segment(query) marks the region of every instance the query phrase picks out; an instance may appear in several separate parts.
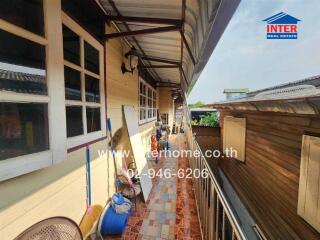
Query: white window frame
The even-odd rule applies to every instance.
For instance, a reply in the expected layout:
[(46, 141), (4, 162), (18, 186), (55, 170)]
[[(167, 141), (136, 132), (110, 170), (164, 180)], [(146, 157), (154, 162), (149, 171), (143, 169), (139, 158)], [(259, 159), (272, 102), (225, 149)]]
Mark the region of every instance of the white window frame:
[[(157, 109), (157, 90), (152, 87), (144, 80), (140, 77), (139, 76), (139, 124), (142, 124), (147, 123), (153, 121), (155, 121), (157, 117), (156, 115)], [(140, 86), (141, 82), (146, 88), (146, 90), (145, 94), (140, 92)], [(143, 110), (145, 110), (145, 119), (142, 119), (140, 118), (142, 109)], [(145, 106), (141, 106), (141, 100), (140, 98), (145, 98)], [(148, 116), (148, 112), (151, 111), (151, 117)], [(151, 91), (151, 99), (149, 96), (149, 91)], [(149, 107), (149, 101), (151, 101), (151, 105)]]
[[(77, 65), (66, 60), (63, 60), (64, 65), (81, 73), (81, 91), (82, 101), (66, 100), (66, 106), (82, 106), (82, 114), (83, 134), (81, 135), (67, 138), (67, 145), (68, 149), (73, 148), (78, 146), (95, 140), (106, 136), (105, 106), (104, 76), (104, 47), (92, 36), (87, 32), (71, 18), (66, 14), (62, 11), (62, 23), (70, 29), (79, 36), (80, 40), (80, 66)], [(84, 57), (84, 42), (86, 42), (96, 49), (99, 53), (99, 74), (94, 73), (86, 69), (85, 70)], [(99, 80), (100, 98), (100, 103), (91, 102), (87, 102), (85, 96), (85, 75), (91, 76)], [(100, 112), (101, 130), (89, 133), (87, 133), (86, 111), (86, 107), (100, 107)]]
[(45, 36), (38, 35), (18, 26), (4, 20), (0, 18), (0, 29), (29, 40), (46, 47), (46, 79), (48, 92), (48, 96), (40, 96), (29, 94), (9, 92), (1, 92), (0, 99), (1, 102), (29, 103), (48, 103), (49, 146), (49, 150), (21, 156), (0, 161), (0, 182), (29, 172), (43, 168), (62, 161), (66, 158), (67, 154), (66, 141), (66, 131), (64, 103), (63, 51), (61, 38), (62, 34), (61, 9), (61, 5), (60, 1), (43, 0), (44, 14), (44, 20)]

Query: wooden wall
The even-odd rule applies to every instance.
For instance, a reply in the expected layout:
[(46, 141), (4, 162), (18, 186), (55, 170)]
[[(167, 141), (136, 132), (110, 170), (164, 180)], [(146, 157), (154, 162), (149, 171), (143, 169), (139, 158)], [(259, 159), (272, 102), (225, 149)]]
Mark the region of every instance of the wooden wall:
[[(202, 152), (205, 154), (205, 151), (209, 150), (212, 151), (219, 150), (220, 148), (220, 127), (214, 127), (196, 126), (192, 126), (192, 131), (195, 136), (196, 140), (200, 147)], [(219, 159), (212, 156), (208, 157), (208, 155), (206, 158), (208, 163), (213, 171), (215, 173), (217, 169), (217, 164)]]
[(221, 159), (219, 165), (254, 218), (269, 240), (270, 239), (320, 239), (320, 234), (317, 232), (297, 214), (298, 189), (299, 181), (300, 164), (302, 137), (304, 131), (307, 130), (315, 132), (320, 132), (320, 116), (287, 115), (267, 113), (260, 114), (256, 113), (224, 112), (222, 118), (227, 115), (232, 115), (238, 117), (245, 117), (247, 121), (246, 142), (246, 157), (244, 163), (230, 159)]

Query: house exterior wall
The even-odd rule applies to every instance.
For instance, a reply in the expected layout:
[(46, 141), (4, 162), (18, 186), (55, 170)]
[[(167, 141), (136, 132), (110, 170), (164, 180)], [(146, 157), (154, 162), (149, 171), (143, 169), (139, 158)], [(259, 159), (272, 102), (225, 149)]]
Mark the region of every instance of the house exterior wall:
[[(126, 125), (122, 108), (123, 105), (133, 106), (136, 113), (136, 119), (130, 119), (130, 121), (139, 121), (139, 77), (138, 72), (136, 69), (133, 74), (129, 73), (122, 74), (121, 70), (121, 66), (124, 54), (130, 50), (130, 48), (125, 41), (118, 39), (111, 39), (106, 44), (106, 64), (107, 86), (107, 117), (111, 119), (113, 133), (117, 132), (117, 130), (122, 129), (121, 133), (121, 137), (119, 141), (118, 149), (131, 150), (129, 137), (126, 129)], [(139, 125), (139, 132), (145, 152), (149, 151), (151, 138), (151, 134), (154, 132), (155, 120), (150, 122)], [(115, 28), (112, 26), (107, 26), (106, 32), (114, 32)], [(131, 155), (127, 160), (129, 164), (132, 160)], [(159, 93), (157, 90), (157, 102), (159, 98)], [(117, 163), (121, 164), (122, 162), (119, 158)]]
[[(87, 199), (86, 192), (86, 167), (85, 148), (82, 148), (69, 154), (66, 160), (56, 165), (5, 181), (0, 183), (0, 239), (12, 239), (28, 227), (42, 219), (54, 216), (65, 216), (70, 218), (79, 223), (86, 209), (86, 203)], [(112, 161), (106, 157), (98, 157), (98, 149), (104, 149), (107, 144), (106, 140), (91, 145), (91, 156), (92, 160), (91, 164), (92, 186), (92, 204), (98, 204), (105, 205), (108, 198), (113, 193), (114, 189), (111, 179), (113, 179), (113, 168), (107, 165)]]
[(169, 126), (172, 126), (174, 119), (174, 105), (173, 100), (171, 94), (170, 88), (164, 87), (163, 88), (159, 88), (159, 97), (160, 95), (159, 102), (159, 113), (160, 115), (166, 113), (168, 114), (168, 120)]
[[(79, 223), (86, 209), (87, 204), (86, 183), (86, 163), (85, 146), (75, 151), (68, 153), (67, 158), (52, 166), (1, 182), (0, 183), (0, 239), (4, 240), (8, 239), (12, 239), (31, 225), (43, 219), (54, 216), (63, 216), (68, 217)], [(127, 45), (118, 39), (108, 41), (105, 46), (106, 54), (105, 64), (107, 84), (106, 82), (107, 94), (106, 98), (107, 110), (107, 117), (111, 118), (113, 133), (117, 133), (117, 130), (122, 129), (118, 147), (125, 149), (130, 150), (130, 144), (128, 135), (125, 126), (124, 117), (122, 111), (122, 105), (133, 105), (137, 113), (135, 119), (130, 119), (130, 121), (138, 121), (138, 106), (139, 102), (138, 93), (138, 86), (139, 82), (137, 70), (132, 74), (128, 73), (122, 74), (121, 70), (122, 56), (124, 51), (129, 49)], [(99, 150), (107, 150), (109, 139), (105, 139), (90, 145), (91, 155), (92, 204), (99, 204), (104, 206), (114, 192), (114, 167), (109, 155), (99, 156)], [(139, 131), (145, 151), (149, 151), (150, 139), (151, 135), (154, 131), (154, 121), (139, 126)], [(172, 123), (172, 102), (163, 100), (161, 107), (162, 111), (168, 112)], [(123, 160), (119, 157), (116, 162), (121, 166)], [(160, 99), (168, 99), (168, 91)], [(108, 27), (107, 31), (114, 31), (113, 27)], [(159, 96), (156, 102), (159, 104)], [(127, 159), (127, 163), (133, 160)], [(157, 90), (157, 97), (159, 93)]]
[(221, 118), (221, 123), (223, 123), (223, 117), (230, 115), (237, 117), (242, 117), (246, 118), (246, 155), (244, 163), (231, 159), (224, 158), (219, 161), (219, 166), (258, 225), (262, 230), (268, 239), (320, 239), (320, 234), (303, 220), (297, 213), (298, 194), (302, 138), (303, 134), (305, 130), (316, 132), (320, 132), (320, 116), (288, 114), (241, 112), (223, 112)]

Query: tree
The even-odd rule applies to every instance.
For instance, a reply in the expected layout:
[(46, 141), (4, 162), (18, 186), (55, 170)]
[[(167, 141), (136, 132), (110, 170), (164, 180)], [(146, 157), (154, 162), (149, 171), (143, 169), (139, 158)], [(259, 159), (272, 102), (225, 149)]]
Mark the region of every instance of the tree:
[(201, 115), (199, 121), (195, 120), (192, 120), (191, 124), (197, 126), (203, 126), (214, 127), (218, 127), (219, 125), (219, 118), (217, 112), (213, 112), (205, 115)]
[(188, 105), (190, 109), (195, 108), (199, 108), (203, 106), (204, 105), (205, 105), (203, 102), (199, 101), (198, 102), (191, 104)]

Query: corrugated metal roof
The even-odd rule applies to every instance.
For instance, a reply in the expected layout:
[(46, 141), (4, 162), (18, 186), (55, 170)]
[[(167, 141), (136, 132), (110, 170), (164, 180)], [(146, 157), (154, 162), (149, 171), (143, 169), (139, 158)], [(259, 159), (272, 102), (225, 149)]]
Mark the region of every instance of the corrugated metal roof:
[(308, 78), (301, 80), (264, 89), (248, 93), (247, 96), (206, 105), (206, 107), (211, 107), (224, 110), (238, 111), (250, 111), (273, 112), (304, 114), (320, 114), (320, 79), (319, 75), (314, 77)]
[(275, 86), (254, 91), (248, 93), (247, 96), (254, 96), (260, 93), (273, 90), (296, 86), (303, 85), (311, 85), (316, 87), (320, 87), (320, 75), (316, 76), (311, 77), (296, 81), (294, 81), (287, 83)]
[[(184, 34), (195, 60), (195, 67), (184, 43), (183, 52), (182, 67), (187, 78), (188, 86), (184, 89), (186, 92), (190, 90), (199, 76), (203, 68), (207, 62), (212, 52), (240, 1), (241, 0), (186, 0), (186, 6), (185, 13)], [(119, 13), (123, 16), (138, 17), (146, 17), (181, 20), (183, 17), (182, 4), (183, 0), (119, 0), (115, 1), (105, 0), (100, 0), (101, 4), (110, 16), (118, 16)], [(139, 50), (139, 46), (137, 46), (136, 40), (147, 56), (176, 61), (180, 62), (181, 58), (181, 36), (179, 31), (166, 32), (146, 35), (141, 35), (135, 36), (135, 40), (131, 37), (127, 37), (128, 41)], [(179, 69), (154, 68), (149, 70), (154, 77), (158, 80), (167, 82), (180, 83), (181, 78)], [(157, 27), (166, 26), (162, 24), (158, 24), (126, 22), (131, 31)], [(128, 28), (121, 22), (117, 21), (116, 24), (121, 32), (126, 32)], [(147, 60), (143, 60), (145, 65), (154, 64), (160, 64)], [(116, 11), (110, 3), (114, 4), (119, 12)]]

